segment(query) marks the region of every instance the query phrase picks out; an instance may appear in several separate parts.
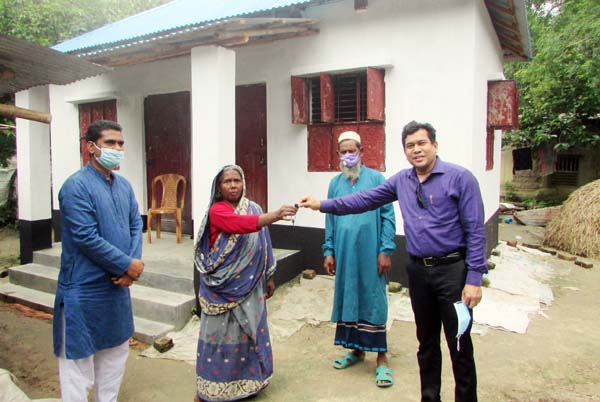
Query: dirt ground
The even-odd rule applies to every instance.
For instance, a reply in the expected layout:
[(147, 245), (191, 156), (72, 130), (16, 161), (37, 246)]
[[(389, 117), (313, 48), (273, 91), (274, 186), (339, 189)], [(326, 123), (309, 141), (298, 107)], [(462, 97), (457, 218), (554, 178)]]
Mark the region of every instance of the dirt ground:
[[(526, 334), (522, 335), (492, 329), (483, 336), (474, 335), (478, 379), (479, 401), (502, 401), (577, 402), (600, 401), (600, 269), (600, 262), (596, 261), (593, 269), (585, 269), (573, 266), (570, 274), (553, 281), (554, 303), (533, 319)], [(419, 397), (419, 378), (415, 353), (417, 348), (414, 323), (395, 322), (388, 336), (390, 365), (394, 371), (395, 385), (388, 389), (378, 389), (374, 383), (374, 355), (367, 356), (367, 361), (340, 372), (331, 368), (331, 361), (344, 352), (332, 344), (334, 329), (329, 325), (304, 328), (286, 340), (274, 344), (275, 373), (270, 386), (254, 400), (258, 402), (297, 401), (302, 402), (417, 401)], [(0, 303), (0, 366), (14, 372), (20, 387), (32, 398), (59, 397), (57, 364), (52, 354), (51, 324), (49, 320), (28, 317), (8, 304)], [(121, 402), (175, 402), (192, 400), (195, 379), (194, 368), (186, 363), (141, 357), (138, 350), (132, 348), (120, 396)], [(517, 240), (521, 242), (537, 242), (544, 230), (513, 224), (500, 224), (500, 240)], [(442, 398), (447, 401), (453, 400), (453, 382), (448, 356), (444, 353), (443, 387)], [(0, 254), (5, 254), (8, 247), (0, 235)], [(556, 264), (572, 264), (555, 259)]]

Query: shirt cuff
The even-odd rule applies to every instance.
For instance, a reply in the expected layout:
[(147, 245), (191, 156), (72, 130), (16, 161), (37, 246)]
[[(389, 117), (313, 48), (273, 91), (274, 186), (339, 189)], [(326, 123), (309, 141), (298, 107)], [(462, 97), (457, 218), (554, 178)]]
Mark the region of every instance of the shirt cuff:
[(320, 203), (320, 212), (328, 213), (331, 212), (333, 204), (333, 201), (330, 199), (326, 199), (328, 200), (321, 200)]
[(482, 282), (482, 277), (483, 273), (469, 269), (468, 270), (466, 278), (466, 284), (476, 286), (481, 286)]
[(120, 270), (119, 276), (120, 276), (126, 273), (133, 260), (133, 258), (127, 255), (123, 255), (117, 262), (117, 269)]

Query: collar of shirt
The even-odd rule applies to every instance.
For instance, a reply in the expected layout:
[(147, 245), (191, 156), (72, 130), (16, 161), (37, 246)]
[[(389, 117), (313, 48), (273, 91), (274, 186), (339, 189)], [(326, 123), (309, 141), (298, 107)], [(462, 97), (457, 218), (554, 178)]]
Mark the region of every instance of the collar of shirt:
[[(435, 163), (434, 167), (427, 178), (424, 182), (428, 181), (432, 175), (443, 174), (447, 172), (447, 167), (446, 163), (442, 161), (440, 157), (438, 156)], [(416, 172), (416, 168), (413, 167), (412, 169), (407, 169), (406, 172), (407, 177), (411, 180), (415, 180), (418, 184), (419, 180)]]
[(93, 167), (91, 163), (88, 163), (85, 167), (85, 168), (97, 177), (101, 179), (104, 182), (110, 183), (109, 184), (115, 180), (116, 176), (111, 170), (110, 173), (110, 178), (109, 178)]

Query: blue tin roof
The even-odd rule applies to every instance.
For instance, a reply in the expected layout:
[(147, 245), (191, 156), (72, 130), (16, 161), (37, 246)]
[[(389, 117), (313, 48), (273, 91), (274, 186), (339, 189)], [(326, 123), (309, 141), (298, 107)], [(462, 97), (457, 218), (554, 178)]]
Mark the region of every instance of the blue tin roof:
[(53, 49), (63, 52), (68, 52), (123, 41), (191, 25), (195, 25), (228, 18), (234, 17), (296, 5), (308, 3), (314, 0), (176, 0), (155, 8), (110, 24), (53, 46)]

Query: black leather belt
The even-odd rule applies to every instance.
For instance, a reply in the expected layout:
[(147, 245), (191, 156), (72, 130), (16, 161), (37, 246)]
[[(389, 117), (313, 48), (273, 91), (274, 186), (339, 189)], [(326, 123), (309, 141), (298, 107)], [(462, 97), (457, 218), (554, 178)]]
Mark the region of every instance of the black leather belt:
[(445, 265), (453, 263), (464, 259), (464, 254), (459, 251), (454, 252), (444, 256), (436, 257), (424, 257), (410, 256), (413, 261), (423, 265), (427, 267), (431, 267), (441, 265)]

